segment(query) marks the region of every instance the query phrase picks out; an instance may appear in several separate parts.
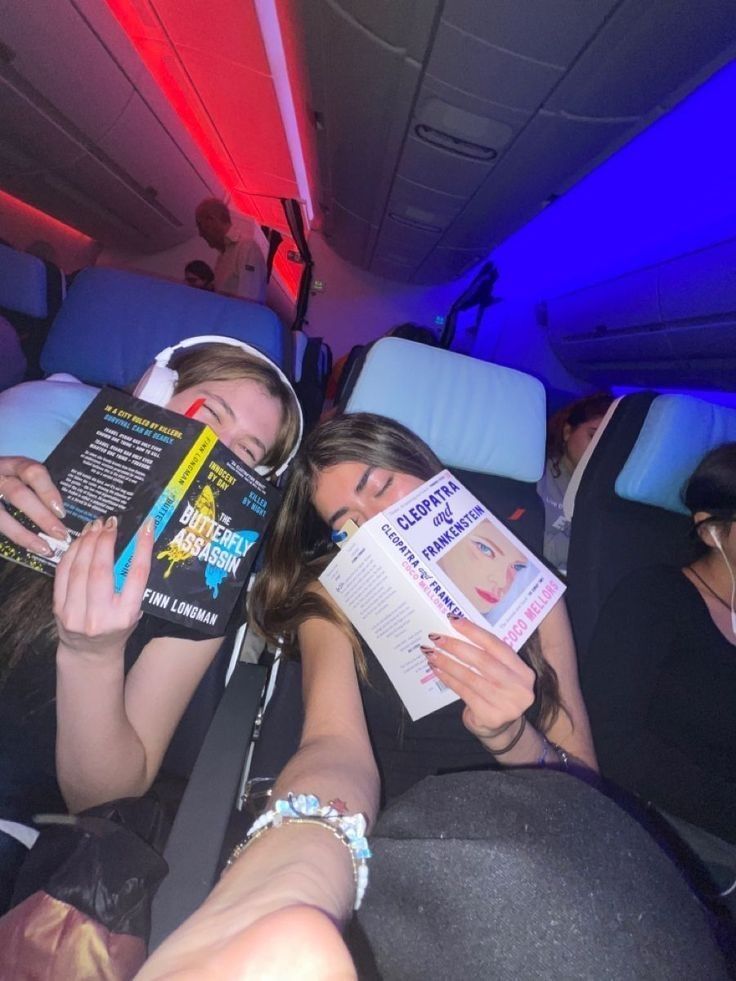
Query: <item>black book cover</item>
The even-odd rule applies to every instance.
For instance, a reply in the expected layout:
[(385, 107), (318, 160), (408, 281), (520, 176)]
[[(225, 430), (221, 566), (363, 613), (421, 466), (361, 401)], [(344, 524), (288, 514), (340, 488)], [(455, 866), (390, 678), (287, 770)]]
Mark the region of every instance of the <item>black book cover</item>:
[[(247, 578), (265, 530), (281, 498), (276, 489), (229, 451), (208, 426), (113, 389), (103, 389), (45, 462), (62, 496), (67, 514), (64, 522), (75, 538), (89, 520), (115, 515), (119, 520), (114, 573), (116, 589), (121, 589), (133, 554), (136, 535), (148, 517), (153, 518), (155, 539), (151, 569), (142, 610), (214, 636), (222, 634)], [(0, 535), (0, 556), (52, 575), (67, 545), (43, 536), (55, 552), (49, 559), (34, 555)], [(32, 528), (31, 522), (12, 508), (14, 516)]]

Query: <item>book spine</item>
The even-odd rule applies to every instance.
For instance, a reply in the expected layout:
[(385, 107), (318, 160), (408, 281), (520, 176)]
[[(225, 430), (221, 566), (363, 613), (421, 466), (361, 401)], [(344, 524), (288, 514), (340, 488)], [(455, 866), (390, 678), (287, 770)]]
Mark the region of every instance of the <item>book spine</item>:
[[(217, 443), (217, 436), (209, 427), (205, 427), (195, 442), (183, 457), (177, 469), (163, 489), (144, 520), (154, 519), (154, 541), (161, 535)], [(134, 536), (122, 551), (114, 566), (115, 589), (120, 590), (125, 580), (135, 548), (136, 536)]]

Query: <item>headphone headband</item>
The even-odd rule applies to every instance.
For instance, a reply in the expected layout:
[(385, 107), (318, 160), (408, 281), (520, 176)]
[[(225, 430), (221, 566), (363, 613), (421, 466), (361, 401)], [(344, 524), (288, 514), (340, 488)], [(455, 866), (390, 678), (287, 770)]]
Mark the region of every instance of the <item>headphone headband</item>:
[(136, 388), (135, 394), (145, 399), (147, 391), (151, 388), (152, 374), (160, 376), (165, 374), (170, 383), (170, 394), (161, 402), (149, 397), (148, 401), (155, 401), (161, 405), (170, 398), (178, 376), (174, 369), (169, 368), (170, 362), (176, 354), (189, 348), (217, 344), (223, 344), (239, 348), (251, 356), (267, 365), (275, 372), (291, 394), (298, 415), (298, 432), (296, 441), (285, 462), (277, 469), (259, 466), (254, 469), (262, 476), (271, 475), (280, 476), (286, 469), (296, 454), (303, 435), (304, 424), (302, 410), (291, 381), (280, 367), (261, 351), (251, 345), (237, 339), (222, 335), (201, 335), (185, 339), (168, 347), (155, 356), (154, 364)]

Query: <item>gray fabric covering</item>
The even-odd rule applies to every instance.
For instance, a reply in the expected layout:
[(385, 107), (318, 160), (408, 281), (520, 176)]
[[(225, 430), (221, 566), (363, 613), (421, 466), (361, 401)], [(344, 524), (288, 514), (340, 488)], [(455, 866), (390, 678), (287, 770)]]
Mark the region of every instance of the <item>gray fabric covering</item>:
[(707, 917), (676, 869), (647, 833), (612, 801), (574, 776), (548, 771), (520, 770), (508, 772), (471, 772), (427, 778), (385, 810), (372, 839), (371, 883), (357, 922), (376, 962), (360, 975), (399, 981), (458, 978), (509, 981), (522, 979), (615, 981), (671, 979), (712, 980), (729, 977), (711, 934)]

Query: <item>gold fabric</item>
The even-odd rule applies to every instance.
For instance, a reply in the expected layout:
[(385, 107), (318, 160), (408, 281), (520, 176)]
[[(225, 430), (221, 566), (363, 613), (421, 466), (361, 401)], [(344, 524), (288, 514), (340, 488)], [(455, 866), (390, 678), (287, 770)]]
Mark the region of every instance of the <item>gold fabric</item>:
[(130, 981), (145, 960), (145, 945), (139, 937), (112, 933), (72, 907), (42, 892), (37, 892), (0, 918), (0, 981)]

